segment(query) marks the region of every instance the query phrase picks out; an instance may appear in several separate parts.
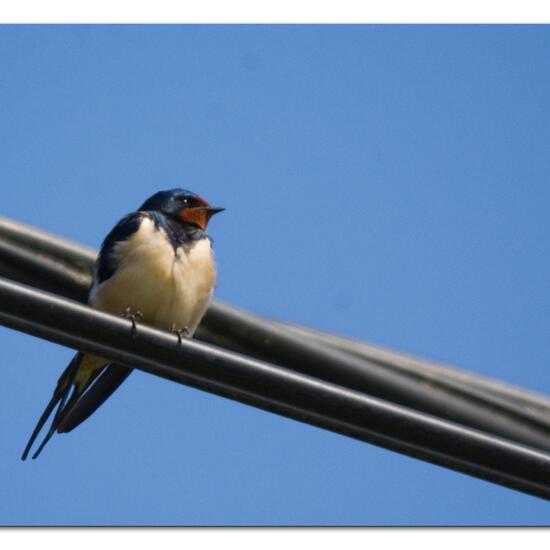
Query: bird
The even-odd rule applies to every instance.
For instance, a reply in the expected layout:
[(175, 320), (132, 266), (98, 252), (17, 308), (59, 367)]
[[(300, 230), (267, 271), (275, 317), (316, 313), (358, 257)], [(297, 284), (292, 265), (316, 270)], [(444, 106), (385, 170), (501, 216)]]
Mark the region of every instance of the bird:
[[(212, 216), (225, 209), (211, 206), (205, 199), (188, 190), (176, 188), (157, 192), (147, 199), (137, 210), (124, 216), (105, 237), (95, 264), (92, 282), (88, 295), (88, 303), (92, 308), (131, 319), (133, 332), (138, 322), (176, 333), (179, 339), (192, 336), (205, 313), (213, 295), (217, 274), (211, 239), (207, 233), (207, 226)], [(21, 458), (26, 459), (37, 437), (53, 411), (57, 407), (48, 432), (32, 457), (36, 459), (55, 432), (68, 433), (91, 415), (119, 386), (131, 372), (131, 368), (115, 364), (99, 356), (77, 352), (59, 378), (51, 398), (30, 437)]]

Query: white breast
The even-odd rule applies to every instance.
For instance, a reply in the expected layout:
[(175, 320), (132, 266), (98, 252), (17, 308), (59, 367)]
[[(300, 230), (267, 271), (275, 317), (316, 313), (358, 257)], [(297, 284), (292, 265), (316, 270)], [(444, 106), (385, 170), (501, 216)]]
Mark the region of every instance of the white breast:
[(116, 314), (121, 314), (129, 307), (133, 312), (141, 311), (144, 323), (168, 330), (174, 325), (180, 329), (187, 327), (192, 335), (206, 310), (211, 298), (216, 278), (215, 263), (209, 239), (205, 238), (197, 241), (187, 250), (180, 246), (175, 252), (164, 231), (156, 227), (153, 221), (147, 218), (141, 224), (139, 230), (126, 241), (115, 244), (114, 252), (119, 262), (117, 270), (113, 276), (93, 289), (90, 296), (90, 303), (96, 308)]

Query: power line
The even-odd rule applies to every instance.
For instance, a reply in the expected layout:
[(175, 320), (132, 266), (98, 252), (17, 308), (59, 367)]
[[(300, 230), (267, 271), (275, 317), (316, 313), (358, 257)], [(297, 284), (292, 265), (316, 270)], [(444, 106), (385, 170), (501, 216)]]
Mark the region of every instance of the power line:
[[(285, 366), (301, 372), (456, 422), (544, 450), (550, 450), (550, 399), (485, 378), (386, 350), (311, 330), (259, 317), (225, 304), (214, 302), (196, 334), (199, 339)], [(96, 253), (90, 249), (5, 218), (0, 218), (0, 273), (34, 285), (84, 302), (91, 279), (91, 272)], [(2, 271), (2, 265), (8, 265), (13, 271)]]
[[(550, 498), (549, 455), (523, 445), (550, 450), (550, 399), (489, 379), (391, 351), (328, 334), (259, 317), (219, 302), (212, 304), (197, 336), (226, 349), (188, 341), (174, 350), (174, 336), (140, 326), (137, 338), (129, 340), (127, 322), (66, 300), (2, 280), (0, 286), (0, 320), (8, 326), (73, 347), (102, 354), (120, 363), (341, 433), (545, 498)], [(90, 249), (4, 218), (0, 218), (0, 274), (81, 301), (85, 301), (96, 253)], [(449, 422), (444, 419), (480, 429), (483, 433)], [(233, 350), (253, 357), (246, 357), (227, 350)], [(183, 352), (186, 368), (180, 366)]]
[(72, 301), (0, 278), (0, 322), (6, 326), (64, 345), (106, 357), (114, 361), (155, 375), (368, 442), (550, 500), (550, 455), (433, 417), (327, 382), (275, 365), (238, 354), (211, 345), (185, 339), (179, 344), (176, 336), (145, 326), (139, 326), (137, 332), (132, 335), (131, 322), (93, 309)]

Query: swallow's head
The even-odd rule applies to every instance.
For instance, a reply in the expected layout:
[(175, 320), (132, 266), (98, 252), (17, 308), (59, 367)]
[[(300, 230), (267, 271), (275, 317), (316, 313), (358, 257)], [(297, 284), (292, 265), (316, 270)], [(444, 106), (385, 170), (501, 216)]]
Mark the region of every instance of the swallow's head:
[(192, 192), (182, 189), (174, 189), (158, 192), (145, 201), (139, 210), (144, 211), (157, 211), (176, 221), (198, 227), (205, 231), (211, 216), (224, 210), (224, 208), (216, 207), (212, 207), (206, 200)]

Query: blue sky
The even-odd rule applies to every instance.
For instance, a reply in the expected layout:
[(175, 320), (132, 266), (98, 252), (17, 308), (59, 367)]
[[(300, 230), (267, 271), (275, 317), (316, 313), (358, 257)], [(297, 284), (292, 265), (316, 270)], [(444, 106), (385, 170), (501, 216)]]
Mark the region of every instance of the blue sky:
[[(210, 224), (219, 266), (217, 297), (251, 311), (345, 335), (452, 364), (542, 392), (549, 393), (550, 273), (549, 219), (550, 197), (550, 29), (545, 26), (103, 26), (0, 26), (0, 212), (97, 248), (112, 225), (156, 190), (183, 186), (228, 209)], [(18, 457), (72, 350), (2, 328), (0, 338), (4, 382), (0, 387), (0, 524), (245, 524), (484, 525), (549, 523), (550, 503), (217, 397), (136, 372), (93, 417), (72, 434), (55, 437), (38, 461), (22, 463)]]

